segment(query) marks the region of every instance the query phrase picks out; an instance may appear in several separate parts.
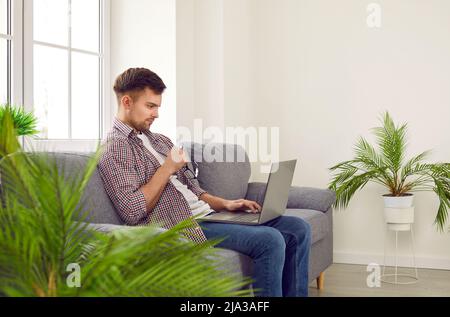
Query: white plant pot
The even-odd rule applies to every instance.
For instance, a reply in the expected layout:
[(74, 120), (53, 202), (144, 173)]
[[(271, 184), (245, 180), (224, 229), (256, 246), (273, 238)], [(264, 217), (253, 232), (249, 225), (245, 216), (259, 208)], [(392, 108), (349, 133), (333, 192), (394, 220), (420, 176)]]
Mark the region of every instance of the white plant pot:
[(409, 230), (412, 223), (414, 223), (414, 216), (413, 195), (407, 195), (409, 196), (395, 197), (387, 196), (383, 196), (385, 207), (384, 212), (385, 216), (385, 220), (389, 228), (393, 230)]

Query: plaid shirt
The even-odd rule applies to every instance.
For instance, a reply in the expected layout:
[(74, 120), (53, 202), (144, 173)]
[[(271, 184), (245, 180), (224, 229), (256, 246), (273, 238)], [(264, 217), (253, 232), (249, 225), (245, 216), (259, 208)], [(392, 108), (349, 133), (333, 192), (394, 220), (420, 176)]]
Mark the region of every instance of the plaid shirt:
[[(115, 117), (112, 130), (108, 134), (98, 166), (99, 171), (107, 193), (114, 205), (120, 217), (127, 225), (138, 226), (146, 225), (151, 223), (160, 225), (167, 229), (192, 216), (190, 208), (186, 200), (171, 182), (167, 183), (158, 202), (153, 209), (147, 210), (145, 198), (140, 188), (148, 182), (161, 165), (158, 161), (143, 144), (142, 140), (138, 138), (137, 133), (129, 126)], [(166, 136), (148, 131), (143, 132), (149, 139), (155, 150), (166, 157), (174, 145)], [(206, 192), (184, 174), (183, 169), (176, 173), (178, 180), (187, 186), (197, 197)], [(193, 241), (198, 243), (206, 241), (206, 237), (196, 222), (194, 227), (187, 230), (186, 235)]]

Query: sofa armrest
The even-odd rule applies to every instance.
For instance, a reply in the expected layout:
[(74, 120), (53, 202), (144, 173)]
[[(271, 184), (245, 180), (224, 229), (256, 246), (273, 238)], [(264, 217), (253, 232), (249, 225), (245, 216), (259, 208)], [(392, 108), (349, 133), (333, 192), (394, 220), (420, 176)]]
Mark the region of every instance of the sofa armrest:
[[(335, 192), (327, 189), (322, 189), (306, 187), (302, 187), (292, 186), (289, 191), (289, 196), (287, 206), (290, 209), (310, 209), (325, 212), (334, 204), (336, 197)], [(259, 204), (262, 205), (265, 195), (266, 187), (266, 183), (255, 182), (253, 183), (249, 183), (247, 193), (245, 198), (251, 200), (255, 201)]]
[(291, 186), (289, 193), (289, 197), (287, 205), (287, 208), (300, 209), (310, 209), (325, 212), (333, 205), (336, 199), (336, 195), (335, 192), (327, 189), (322, 189), (306, 187)]

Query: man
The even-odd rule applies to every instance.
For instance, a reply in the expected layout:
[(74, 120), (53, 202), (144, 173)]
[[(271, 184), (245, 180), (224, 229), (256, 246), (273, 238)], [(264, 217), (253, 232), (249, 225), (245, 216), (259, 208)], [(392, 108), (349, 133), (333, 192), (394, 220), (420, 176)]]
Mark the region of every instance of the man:
[[(172, 142), (166, 137), (160, 134), (150, 132), (151, 125), (158, 117), (165, 85), (159, 76), (150, 70), (142, 68), (132, 68), (119, 75), (114, 85), (119, 107), (112, 129), (107, 138), (104, 151), (99, 162), (99, 170), (107, 192), (115, 206), (119, 215), (128, 226), (145, 225), (151, 223), (163, 224), (165, 228), (169, 228), (186, 219), (212, 209), (217, 211), (226, 210), (230, 211), (245, 210), (258, 212), (262, 209), (256, 202), (243, 199), (235, 200), (228, 200), (211, 195), (202, 189), (187, 176), (186, 162), (183, 150), (173, 146)], [(217, 246), (235, 250), (251, 257), (254, 262), (253, 287), (260, 290), (256, 296), (308, 296), (308, 268), (311, 233), (309, 225), (299, 218), (283, 216), (260, 226), (252, 226), (203, 222), (201, 227), (189, 228), (188, 237), (198, 244), (216, 237), (227, 238)]]

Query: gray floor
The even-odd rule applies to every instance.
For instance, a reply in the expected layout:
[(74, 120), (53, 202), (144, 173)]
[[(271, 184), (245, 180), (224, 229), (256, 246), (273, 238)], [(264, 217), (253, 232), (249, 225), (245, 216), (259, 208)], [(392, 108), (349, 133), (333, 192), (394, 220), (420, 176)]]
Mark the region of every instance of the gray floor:
[[(382, 283), (380, 287), (375, 287), (371, 288), (367, 286), (367, 279), (370, 273), (366, 271), (366, 266), (359, 265), (339, 264), (334, 264), (325, 271), (325, 279), (324, 290), (321, 291), (317, 290), (315, 282), (310, 285), (309, 292), (309, 296), (314, 297), (365, 297), (382, 296), (389, 297), (434, 296), (438, 297), (445, 296), (450, 296), (450, 271), (442, 270), (420, 269), (418, 271), (419, 279), (417, 283), (408, 285), (397, 285)], [(401, 268), (402, 272), (415, 274), (413, 270), (406, 268)], [(399, 281), (406, 282), (413, 281), (410, 279), (403, 279)], [(387, 268), (385, 273), (392, 273), (392, 269)]]

